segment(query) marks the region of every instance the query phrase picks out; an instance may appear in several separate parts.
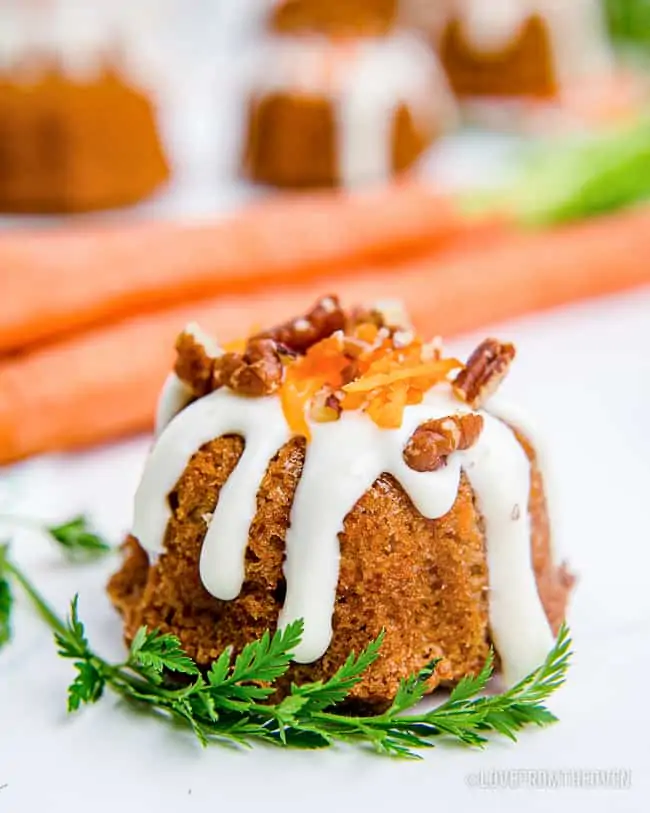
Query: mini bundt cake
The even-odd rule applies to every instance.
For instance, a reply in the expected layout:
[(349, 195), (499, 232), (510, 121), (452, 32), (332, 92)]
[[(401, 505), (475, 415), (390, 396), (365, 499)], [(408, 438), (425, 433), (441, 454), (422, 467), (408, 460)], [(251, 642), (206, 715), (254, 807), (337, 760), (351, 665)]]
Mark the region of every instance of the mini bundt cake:
[(514, 357), (514, 347), (487, 339), (464, 364), (445, 356), (438, 341), (426, 343), (386, 310), (344, 312), (335, 297), (326, 297), (304, 316), (224, 350), (193, 325), (179, 337), (177, 365), (164, 388), (158, 412), (157, 436), (136, 495), (133, 535), (126, 542), (124, 564), (108, 585), (111, 599), (123, 616), (127, 642), (141, 625), (177, 634), (188, 653), (206, 668), (230, 644), (237, 650), (263, 633), (302, 617), (305, 631), (287, 679), (297, 681), (328, 678), (354, 649), (358, 652), (385, 629), (380, 657), (352, 692), (356, 703), (378, 709), (392, 701), (400, 680), (441, 657), (429, 687), (452, 683), (480, 669), (493, 643), (506, 681), (512, 684), (538, 667), (552, 648), (573, 581), (565, 566), (553, 560), (542, 457), (531, 424), (492, 395)]
[[(102, 14), (85, 14), (82, 22), (58, 17), (60, 3), (53, 8), (13, 3), (0, 7), (0, 210), (11, 212), (50, 213), (83, 211), (137, 202), (150, 194), (169, 177), (168, 165), (158, 133), (154, 104), (116, 57), (111, 25), (103, 25)], [(66, 3), (64, 8), (81, 13), (84, 7)]]
[(557, 96), (564, 87), (594, 74), (611, 72), (612, 56), (602, 19), (602, 9), (599, 0), (500, 0), (454, 0), (449, 18), (441, 36), (440, 53), (454, 91), (461, 97), (529, 97), (547, 99)]
[(274, 38), (263, 53), (251, 88), (244, 167), (247, 175), (255, 181), (281, 187), (353, 186), (385, 180), (412, 165), (435, 138), (444, 132), (454, 118), (455, 108), (445, 77), (434, 54), (427, 44), (406, 34), (397, 34), (388, 38), (333, 41), (322, 38)]

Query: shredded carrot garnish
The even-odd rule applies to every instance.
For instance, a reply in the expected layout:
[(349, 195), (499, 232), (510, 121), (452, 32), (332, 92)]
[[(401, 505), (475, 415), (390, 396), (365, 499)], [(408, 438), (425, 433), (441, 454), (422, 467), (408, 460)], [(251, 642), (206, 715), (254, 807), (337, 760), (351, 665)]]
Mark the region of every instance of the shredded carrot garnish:
[(310, 433), (306, 415), (306, 411), (315, 394), (324, 386), (339, 390), (343, 383), (343, 371), (350, 366), (350, 359), (344, 355), (340, 337), (333, 336), (323, 340), (309, 349), (304, 357), (299, 358), (288, 367), (281, 391), (281, 400), (285, 416), (292, 431), (309, 439)]
[(407, 394), (407, 406), (416, 405), (422, 403), (424, 396), (424, 390), (409, 386)]
[(306, 411), (309, 403), (319, 388), (317, 382), (296, 380), (289, 372), (280, 392), (281, 403), (285, 417), (290, 428), (294, 434), (303, 436), (310, 441), (311, 434), (306, 417)]
[(368, 399), (366, 393), (344, 393), (341, 403), (342, 409), (345, 411), (354, 411), (362, 408), (366, 403)]
[(390, 429), (401, 427), (405, 407), (422, 403), (425, 393), (432, 387), (446, 380), (450, 372), (464, 366), (455, 358), (427, 360), (423, 356), (424, 344), (418, 337), (404, 347), (395, 345), (392, 338), (383, 336), (376, 325), (367, 323), (354, 328), (352, 338), (366, 347), (360, 354), (355, 347), (354, 359), (346, 353), (344, 337), (339, 333), (327, 338), (310, 348), (305, 355), (288, 364), (281, 392), (282, 405), (288, 423), (293, 432), (309, 439), (310, 435), (307, 413), (313, 399), (323, 387), (335, 393), (341, 411), (363, 411), (380, 427)]
[(456, 359), (447, 359), (441, 361), (431, 362), (404, 369), (395, 369), (389, 372), (363, 377), (344, 386), (344, 391), (348, 393), (367, 392), (392, 385), (398, 382), (409, 380), (418, 380), (427, 381), (431, 379), (430, 386), (444, 379), (448, 373), (463, 366)]
[(373, 399), (369, 404), (366, 411), (370, 418), (380, 427), (388, 429), (395, 429), (400, 427), (402, 423), (404, 409), (407, 404), (407, 387), (403, 385), (399, 385), (394, 387), (389, 391)]
[(379, 330), (376, 325), (369, 323), (364, 323), (357, 326), (354, 331), (354, 337), (371, 345), (375, 343)]

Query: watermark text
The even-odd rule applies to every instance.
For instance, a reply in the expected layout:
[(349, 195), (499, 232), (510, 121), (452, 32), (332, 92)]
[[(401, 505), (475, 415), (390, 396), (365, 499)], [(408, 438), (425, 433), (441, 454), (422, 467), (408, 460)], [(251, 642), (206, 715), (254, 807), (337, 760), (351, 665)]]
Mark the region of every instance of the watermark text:
[(569, 789), (605, 789), (626, 790), (632, 787), (632, 771), (628, 769), (616, 768), (605, 769), (589, 768), (549, 769), (518, 768), (516, 769), (489, 769), (467, 774), (465, 778), (468, 787), (481, 790), (512, 790), (525, 789), (546, 790)]

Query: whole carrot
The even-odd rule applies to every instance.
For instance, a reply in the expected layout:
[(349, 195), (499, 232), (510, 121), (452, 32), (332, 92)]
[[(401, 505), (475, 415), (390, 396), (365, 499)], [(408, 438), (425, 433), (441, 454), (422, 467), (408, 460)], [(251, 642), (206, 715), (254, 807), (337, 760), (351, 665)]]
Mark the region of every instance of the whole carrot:
[(230, 296), (125, 320), (0, 363), (0, 461), (5, 463), (43, 451), (74, 448), (151, 427), (156, 394), (172, 364), (174, 337), (188, 321), (197, 321), (224, 342), (243, 336), (255, 325), (271, 325), (303, 312), (323, 292), (338, 291), (347, 304), (368, 303), (384, 297), (402, 298), (423, 335), (450, 334), (476, 329), (486, 324), (587, 297), (597, 296), (650, 282), (650, 206), (550, 231), (508, 235), (488, 247), (460, 250), (407, 263), (369, 267), (350, 278), (326, 277), (300, 285), (276, 287), (272, 292)]
[(182, 226), (162, 223), (105, 228), (5, 233), (0, 235), (0, 352), (18, 349), (87, 327), (201, 298), (247, 292), (273, 284), (306, 282), (322, 274), (346, 276), (353, 267), (431, 252), (476, 231), (449, 201), (412, 182), (355, 195), (333, 192), (288, 195), (251, 207), (220, 222)]

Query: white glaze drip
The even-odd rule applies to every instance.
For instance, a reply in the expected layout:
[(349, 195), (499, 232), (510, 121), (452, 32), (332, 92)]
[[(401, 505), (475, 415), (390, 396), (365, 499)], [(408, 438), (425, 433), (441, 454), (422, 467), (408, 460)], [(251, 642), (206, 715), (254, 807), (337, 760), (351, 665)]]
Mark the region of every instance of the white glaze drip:
[(192, 399), (192, 393), (189, 387), (182, 382), (175, 373), (170, 373), (166, 379), (157, 402), (154, 432), (157, 438), (176, 415), (180, 412), (189, 404)]
[(539, 596), (531, 558), (531, 526), (528, 505), (530, 486), (530, 465), (525, 453), (509, 427), (498, 419), (484, 412), (484, 427), (478, 443), (464, 454), (463, 466), (473, 489), (485, 523), (486, 549), (489, 577), (489, 615), (491, 634), (496, 650), (500, 654), (505, 682), (512, 685), (525, 677), (544, 661), (553, 644), (553, 636)]
[(321, 657), (328, 647), (332, 632), (331, 624), (339, 571), (339, 547), (338, 534), (342, 532), (345, 518), (356, 503), (383, 472), (396, 477), (421, 513), (430, 518), (441, 517), (450, 510), (457, 496), (460, 474), (460, 457), (453, 459), (448, 466), (435, 473), (418, 473), (409, 468), (403, 460), (403, 449), (408, 439), (419, 424), (428, 419), (449, 415), (449, 398), (432, 392), (426, 405), (406, 409), (402, 427), (394, 431), (379, 430), (368, 417), (358, 413), (344, 413), (339, 421), (329, 424), (313, 424), (303, 472), (295, 496), (291, 516), (291, 525), (287, 532), (285, 570), (287, 593), (279, 621), (280, 628), (299, 618), (305, 618), (305, 634), (294, 659), (307, 664)]
[(563, 558), (563, 539), (561, 517), (558, 507), (560, 501), (557, 483), (559, 479), (555, 473), (554, 456), (551, 452), (551, 445), (537, 422), (524, 410), (508, 401), (504, 401), (499, 395), (493, 395), (486, 404), (486, 410), (493, 415), (509, 425), (514, 427), (525, 437), (535, 450), (537, 467), (542, 477), (544, 493), (549, 521), (549, 538), (552, 558), (556, 563)]
[(164, 50), (153, 44), (158, 32), (157, 21), (165, 18), (170, 12), (169, 0), (140, 0), (136, 3), (125, 0), (112, 0), (100, 3), (69, 0), (49, 0), (45, 3), (34, 0), (0, 0), (0, 72), (10, 71), (16, 81), (30, 82), (38, 79), (40, 72), (39, 59), (55, 59), (67, 76), (79, 82), (93, 82), (108, 64), (118, 67), (142, 85), (155, 85), (164, 64)]
[[(286, 542), (285, 573), (288, 591), (278, 624), (282, 626), (299, 617), (305, 620), (305, 635), (296, 655), (297, 662), (311, 662), (323, 655), (329, 645), (340, 558), (338, 537), (346, 517), (363, 494), (383, 472), (395, 476), (424, 517), (439, 518), (448, 512), (456, 499), (461, 469), (466, 470), (485, 521), (490, 589), (490, 629), (508, 681), (513, 683), (538, 666), (552, 646), (552, 635), (539, 598), (531, 560), (529, 504), (530, 468), (526, 455), (507, 424), (484, 412), (484, 431), (474, 449), (452, 455), (446, 467), (430, 474), (414, 472), (403, 462), (402, 451), (410, 435), (421, 422), (468, 410), (452, 396), (448, 386), (431, 389), (422, 405), (407, 407), (400, 430), (381, 430), (362, 414), (348, 413), (335, 423), (313, 424), (304, 469), (294, 499)], [(243, 583), (245, 553), (250, 525), (255, 515), (257, 490), (272, 457), (291, 438), (278, 398), (244, 399), (222, 389), (190, 405), (168, 425), (153, 449), (136, 496), (134, 534), (152, 555), (161, 552), (170, 511), (167, 499), (194, 452), (207, 442), (224, 434), (242, 434), (247, 445), (238, 465), (223, 488), (203, 544), (200, 567), (203, 584), (214, 596), (226, 600), (237, 597)]]
[(242, 434), (246, 442), (245, 449), (236, 467), (224, 485), (204, 541), (200, 563), (200, 575), (206, 589), (215, 596), (223, 600), (232, 600), (239, 595), (244, 581), (245, 557), (250, 528), (256, 512), (257, 488), (262, 480), (271, 460), (291, 436), (278, 398), (263, 399), (240, 399), (238, 420), (235, 424), (239, 429), (230, 429)]
[[(154, 445), (147, 462), (135, 499), (133, 532), (145, 549), (154, 555), (162, 552), (166, 526), (172, 514), (167, 499), (195, 452), (208, 442), (227, 434), (240, 434), (247, 442), (247, 449), (253, 448), (258, 440), (266, 447), (275, 444), (271, 457), (291, 436), (276, 398), (243, 399), (224, 389), (215, 392), (189, 405), (170, 423)], [(232, 487), (223, 493), (233, 501), (231, 511), (248, 510), (248, 526), (254, 517), (255, 498), (260, 478), (245, 485), (246, 494), (236, 493)], [(219, 501), (208, 532), (212, 545), (223, 545), (210, 530), (219, 526), (214, 517), (225, 515), (229, 523), (229, 513), (225, 499)], [(202, 553), (201, 565), (202, 577), (206, 574), (211, 584), (213, 575), (204, 573), (213, 559), (213, 551)], [(247, 525), (245, 540), (233, 539), (228, 542), (241, 551), (245, 550), (248, 534)], [(246, 449), (240, 463), (244, 460)]]
[(418, 123), (427, 131), (446, 128), (453, 116), (453, 104), (446, 79), (438, 62), (428, 45), (414, 37), (400, 35), (381, 40), (370, 40), (360, 48), (357, 60), (351, 67), (335, 108), (338, 125), (338, 150), (340, 183), (347, 188), (354, 188), (370, 181), (388, 181), (393, 173), (393, 151), (395, 114), (400, 105), (405, 104)]

